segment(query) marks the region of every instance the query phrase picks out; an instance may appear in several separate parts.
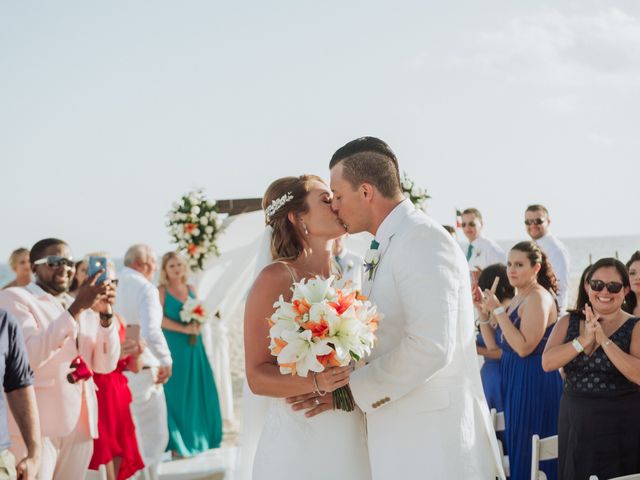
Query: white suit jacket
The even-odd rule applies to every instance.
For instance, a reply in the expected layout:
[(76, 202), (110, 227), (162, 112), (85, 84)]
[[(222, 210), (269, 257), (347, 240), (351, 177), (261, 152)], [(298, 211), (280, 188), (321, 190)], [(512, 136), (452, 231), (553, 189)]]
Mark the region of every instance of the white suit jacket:
[(171, 353), (161, 328), (163, 316), (163, 311), (158, 289), (140, 273), (133, 269), (124, 267), (120, 275), (117, 290), (117, 296), (113, 311), (123, 316), (129, 326), (135, 324), (140, 325), (141, 335), (147, 345), (141, 356), (144, 366), (155, 367), (172, 365)]
[(366, 414), (371, 467), (374, 480), (403, 479), (484, 480), (504, 477), (499, 451), (482, 388), (476, 356), (473, 314), (468, 267), (465, 257), (453, 238), (437, 223), (415, 208), (409, 200), (405, 200), (390, 213), (376, 233), (381, 258), (371, 282), (364, 273), (364, 292), (384, 315), (377, 333), (378, 341), (368, 364), (353, 373), (350, 384), (356, 402)]
[[(81, 412), (83, 393), (86, 401), (89, 420), (89, 429), (93, 438), (98, 437), (98, 421), (96, 388), (92, 378), (75, 384), (68, 383), (67, 378), (70, 363), (79, 353), (94, 372), (105, 374), (115, 370), (120, 353), (120, 342), (114, 322), (107, 328), (102, 327), (98, 316), (93, 310), (87, 310), (82, 313), (78, 323), (53, 297), (32, 283), (28, 288), (13, 287), (0, 292), (0, 307), (10, 312), (17, 318), (24, 337), (30, 364), (34, 372), (34, 385), (40, 418), (42, 435), (46, 437), (64, 437), (70, 434), (77, 425)], [(19, 431), (14, 420), (10, 418), (10, 430), (12, 435), (17, 435)], [(76, 349), (76, 336), (80, 345)]]

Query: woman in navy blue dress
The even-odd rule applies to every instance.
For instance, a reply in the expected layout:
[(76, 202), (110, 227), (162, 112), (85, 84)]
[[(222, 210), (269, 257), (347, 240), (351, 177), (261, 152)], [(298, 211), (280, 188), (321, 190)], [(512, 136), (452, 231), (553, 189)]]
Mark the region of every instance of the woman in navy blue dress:
[[(480, 373), (484, 392), (489, 408), (494, 409), (498, 412), (503, 412), (504, 408), (502, 398), (500, 369), (502, 352), (495, 341), (491, 342), (490, 347), (485, 344), (482, 334), (478, 334), (476, 343), (478, 354), (483, 356), (484, 360)], [(505, 264), (498, 263), (486, 267), (480, 274), (478, 278), (478, 287), (481, 291), (492, 288), (495, 278), (498, 282), (494, 291), (501, 304), (506, 307), (515, 295), (514, 289), (509, 283)], [(477, 303), (476, 308), (478, 315), (478, 322), (479, 326), (487, 325), (491, 330), (486, 331), (495, 340), (495, 330), (497, 326), (490, 313), (483, 309), (482, 303)]]
[[(504, 309), (496, 295), (489, 290), (484, 291), (485, 306), (498, 324), (496, 332), (497, 346), (503, 350), (501, 362), (502, 391), (506, 425), (505, 436), (509, 457), (512, 480), (525, 480), (530, 478), (531, 460), (531, 438), (534, 433), (542, 438), (557, 434), (558, 414), (562, 385), (558, 371), (546, 373), (542, 368), (542, 354), (549, 335), (557, 319), (558, 310), (555, 295), (557, 288), (555, 276), (544, 254), (534, 242), (527, 241), (516, 244), (508, 254), (507, 273), (510, 283), (516, 290), (516, 295), (511, 302), (508, 309)], [(557, 479), (557, 460), (542, 462), (541, 467), (549, 480)], [(484, 335), (488, 345), (491, 340), (490, 335)]]

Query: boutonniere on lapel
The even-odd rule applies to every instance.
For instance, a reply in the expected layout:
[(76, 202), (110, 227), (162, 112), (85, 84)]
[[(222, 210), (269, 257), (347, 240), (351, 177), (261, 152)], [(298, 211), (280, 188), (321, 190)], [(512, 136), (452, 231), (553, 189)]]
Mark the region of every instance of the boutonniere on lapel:
[(481, 256), (482, 252), (479, 250), (478, 249), (475, 253), (475, 257), (478, 258)]
[(354, 262), (351, 260), (350, 259), (347, 263), (347, 266), (346, 271), (349, 272), (354, 268)]
[(364, 266), (365, 272), (368, 276), (368, 281), (372, 281), (375, 276), (375, 272), (380, 261), (380, 251), (377, 249), (369, 249), (365, 255), (364, 262)]

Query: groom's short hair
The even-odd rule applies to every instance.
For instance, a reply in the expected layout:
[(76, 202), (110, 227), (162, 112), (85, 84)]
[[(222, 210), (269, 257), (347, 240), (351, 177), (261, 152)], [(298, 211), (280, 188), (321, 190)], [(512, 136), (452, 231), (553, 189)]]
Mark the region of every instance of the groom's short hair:
[(388, 145), (378, 137), (360, 137), (349, 142), (335, 152), (330, 161), (329, 167), (330, 169), (342, 162), (343, 167), (343, 176), (355, 188), (364, 183), (368, 183), (376, 187), (384, 197), (391, 198), (401, 191), (400, 177), (397, 157)]

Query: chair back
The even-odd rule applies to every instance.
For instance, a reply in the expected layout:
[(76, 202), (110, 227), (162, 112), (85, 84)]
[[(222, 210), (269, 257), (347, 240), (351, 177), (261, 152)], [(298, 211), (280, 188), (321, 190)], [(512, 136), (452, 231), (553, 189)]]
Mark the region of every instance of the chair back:
[(546, 476), (543, 472), (539, 470), (539, 461), (554, 459), (558, 457), (558, 436), (556, 435), (541, 439), (536, 433), (532, 437), (532, 447), (531, 470), (531, 480), (546, 480)]

